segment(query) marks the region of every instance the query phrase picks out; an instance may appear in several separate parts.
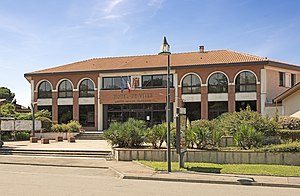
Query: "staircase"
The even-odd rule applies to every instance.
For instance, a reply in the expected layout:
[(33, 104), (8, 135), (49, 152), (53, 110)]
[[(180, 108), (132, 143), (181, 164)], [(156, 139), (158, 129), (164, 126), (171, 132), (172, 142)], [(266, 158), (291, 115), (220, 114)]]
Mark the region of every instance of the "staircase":
[(86, 133), (81, 133), (76, 136), (75, 135), (75, 139), (80, 140), (104, 140), (104, 137), (103, 132), (84, 132)]
[(18, 149), (4, 148), (0, 148), (0, 155), (11, 155), (30, 156), (43, 156), (62, 157), (81, 157), (98, 158), (102, 158), (111, 159), (112, 157), (112, 151), (110, 150), (83, 150), (59, 150), (47, 149), (43, 150), (39, 149)]

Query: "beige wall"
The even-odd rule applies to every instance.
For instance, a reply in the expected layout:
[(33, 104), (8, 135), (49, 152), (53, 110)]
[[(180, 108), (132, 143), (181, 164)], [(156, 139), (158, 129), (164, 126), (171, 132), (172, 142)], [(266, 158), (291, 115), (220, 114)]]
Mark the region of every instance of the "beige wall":
[(291, 115), (296, 117), (300, 117), (300, 90), (298, 90), (298, 91), (292, 94), (285, 99), (283, 100), (282, 104), (284, 108), (284, 115), (288, 116), (292, 116)]
[[(291, 87), (290, 85), (291, 77), (291, 73), (296, 74), (296, 83), (299, 82), (300, 82), (300, 71), (297, 71), (284, 69), (273, 67), (266, 67), (266, 101), (267, 103), (271, 103), (274, 98), (282, 93)], [(284, 72), (285, 74), (285, 78), (286, 84), (285, 82), (285, 87), (279, 86), (279, 72)]]

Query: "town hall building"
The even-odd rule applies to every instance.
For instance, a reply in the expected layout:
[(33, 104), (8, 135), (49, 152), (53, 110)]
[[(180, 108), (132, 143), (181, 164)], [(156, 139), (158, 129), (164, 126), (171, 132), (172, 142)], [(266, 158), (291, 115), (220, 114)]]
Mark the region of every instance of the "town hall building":
[[(108, 128), (110, 123), (118, 121), (123, 122), (130, 118), (145, 120), (149, 126), (166, 121), (166, 95), (167, 73), (167, 56), (155, 54), (151, 55), (97, 58), (72, 63), (25, 74), (25, 78), (31, 83), (31, 99), (35, 110), (45, 109), (51, 111), (53, 123), (65, 123), (71, 120), (76, 120), (80, 122), (85, 130), (102, 131)], [(185, 107), (190, 121), (200, 119), (213, 119), (226, 112), (239, 111), (249, 105), (251, 109), (265, 115), (273, 116), (276, 110), (281, 115), (285, 115), (283, 100), (294, 91), (288, 90), (295, 86), (300, 80), (300, 67), (295, 65), (239, 52), (228, 50), (205, 50), (204, 46), (200, 46), (199, 51), (194, 52), (176, 53), (170, 54), (171, 75), (170, 80), (171, 84), (170, 97), (172, 114), (174, 118), (177, 107)], [(299, 115), (300, 105), (297, 111)], [(274, 102), (275, 97), (278, 102)]]

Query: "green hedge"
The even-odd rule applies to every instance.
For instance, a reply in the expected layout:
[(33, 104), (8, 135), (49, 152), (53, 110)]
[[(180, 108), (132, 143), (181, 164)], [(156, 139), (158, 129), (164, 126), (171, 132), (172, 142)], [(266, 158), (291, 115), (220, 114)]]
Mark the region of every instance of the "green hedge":
[(297, 142), (292, 142), (284, 144), (275, 145), (271, 145), (264, 148), (260, 149), (260, 151), (269, 152), (300, 152), (300, 143), (299, 141)]
[(71, 121), (67, 124), (56, 124), (52, 125), (51, 130), (53, 132), (81, 132), (79, 131), (83, 128), (82, 127), (79, 122), (75, 121)]
[(293, 141), (300, 140), (300, 130), (279, 130), (278, 133), (280, 136), (282, 140), (291, 140)]
[(281, 116), (280, 118), (279, 116), (279, 121), (280, 125), (282, 128), (283, 129), (296, 130), (300, 130), (300, 118), (287, 116)]

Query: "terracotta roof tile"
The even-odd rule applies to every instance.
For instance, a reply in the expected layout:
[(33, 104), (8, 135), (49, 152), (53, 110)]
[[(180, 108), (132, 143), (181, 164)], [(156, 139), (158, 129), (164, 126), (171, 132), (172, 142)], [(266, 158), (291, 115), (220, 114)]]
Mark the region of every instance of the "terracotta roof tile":
[[(82, 61), (64, 65), (42, 70), (37, 71), (25, 74), (26, 75), (30, 75), (48, 73), (71, 72), (94, 71), (110, 71), (122, 69), (122, 70), (144, 68), (158, 68), (166, 65), (166, 57), (162, 55), (145, 55), (141, 56), (133, 56), (119, 57), (97, 58)], [(264, 58), (256, 56), (233, 51), (227, 50), (213, 50), (211, 51), (207, 51), (203, 53), (198, 52), (176, 53), (171, 54), (171, 66), (174, 67), (179, 66), (198, 65), (221, 64), (249, 62), (270, 61)]]

